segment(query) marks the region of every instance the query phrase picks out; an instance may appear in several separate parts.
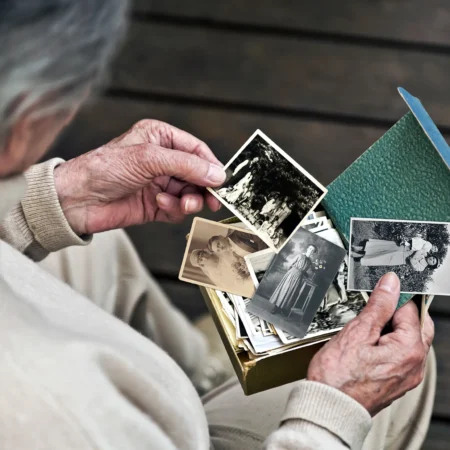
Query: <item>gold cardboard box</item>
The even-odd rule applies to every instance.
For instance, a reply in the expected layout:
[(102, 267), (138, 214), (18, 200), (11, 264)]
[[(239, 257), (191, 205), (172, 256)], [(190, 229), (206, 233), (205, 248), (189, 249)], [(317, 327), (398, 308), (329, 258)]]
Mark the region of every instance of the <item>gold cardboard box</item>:
[[(237, 346), (236, 333), (235, 327), (223, 311), (220, 300), (214, 289), (199, 286), (201, 292), (236, 373), (245, 394), (250, 395), (279, 386), (300, 380), (306, 377), (309, 364), (314, 355), (326, 342), (315, 343), (301, 348), (293, 348), (281, 353), (258, 357), (253, 359), (249, 358), (248, 354)], [(221, 221), (221, 223), (235, 224), (241, 222), (236, 216)]]
[(326, 342), (317, 343), (301, 348), (290, 349), (282, 353), (250, 359), (247, 353), (237, 347), (235, 327), (225, 314), (215, 290), (208, 288), (200, 287), (203, 296), (240, 382), (245, 394), (249, 395), (305, 378), (309, 364), (314, 355)]

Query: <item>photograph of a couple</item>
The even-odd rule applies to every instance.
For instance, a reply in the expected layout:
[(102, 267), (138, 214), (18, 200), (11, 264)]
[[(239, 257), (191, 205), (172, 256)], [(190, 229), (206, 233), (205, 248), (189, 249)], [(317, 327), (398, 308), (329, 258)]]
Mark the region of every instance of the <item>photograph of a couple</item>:
[(300, 228), (271, 263), (270, 270), (266, 272), (259, 286), (248, 307), (250, 311), (267, 321), (295, 336), (301, 338), (306, 335), (315, 315), (340, 267), (346, 254), (344, 249), (304, 229)]
[(380, 276), (389, 271), (394, 272), (399, 276), (401, 284), (401, 292), (419, 294), (450, 295), (450, 280), (447, 275), (450, 268), (450, 260), (447, 256), (450, 239), (450, 223), (398, 221), (375, 219), (359, 219), (353, 218), (351, 225), (351, 236), (348, 289), (353, 290), (368, 291), (373, 289)]
[(184, 281), (220, 290), (245, 297), (250, 297), (255, 293), (255, 288), (246, 264), (245, 256), (268, 248), (266, 244), (254, 233), (236, 226), (223, 224), (200, 218), (195, 218), (192, 227), (180, 272), (179, 278)]
[(326, 193), (326, 189), (307, 172), (258, 129), (226, 166), (228, 177), (226, 182), (218, 189), (210, 191), (251, 229), (255, 231), (272, 249), (279, 250), (299, 226), (301, 222), (307, 215), (320, 201)]

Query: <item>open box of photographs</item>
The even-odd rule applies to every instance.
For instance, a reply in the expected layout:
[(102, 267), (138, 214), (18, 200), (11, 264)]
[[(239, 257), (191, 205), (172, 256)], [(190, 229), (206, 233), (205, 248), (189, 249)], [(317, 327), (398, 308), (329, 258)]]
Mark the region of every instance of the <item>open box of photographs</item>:
[[(318, 310), (308, 329), (307, 337), (300, 339), (286, 331), (283, 322), (274, 327), (276, 333), (271, 332), (272, 323), (277, 321), (268, 316), (269, 322), (249, 312), (249, 300), (242, 295), (229, 293), (231, 286), (223, 284), (218, 290), (218, 283), (227, 281), (226, 276), (211, 283), (213, 276), (204, 283), (199, 283), (199, 279), (190, 282), (198, 284), (244, 391), (247, 395), (294, 381), (305, 377), (310, 360), (322, 345), (334, 334), (361, 311), (368, 298), (365, 293), (346, 292), (347, 274), (347, 259), (340, 262), (333, 281), (320, 299)], [(275, 256), (275, 252), (256, 239), (254, 234), (249, 230), (235, 217), (224, 221), (220, 224), (199, 219), (188, 237), (188, 244), (185, 256), (183, 275), (191, 277), (195, 277), (190, 270), (186, 270), (186, 265), (195, 251), (194, 265), (199, 251), (221, 241), (213, 236), (229, 236), (236, 232), (249, 233), (248, 240), (233, 239), (247, 249), (243, 259), (253, 286), (258, 287)], [(304, 228), (327, 237), (329, 242), (341, 242), (337, 232), (325, 216), (306, 221)], [(318, 252), (309, 254), (310, 260), (317, 264), (318, 270), (326, 270), (327, 263)], [(308, 252), (309, 241), (301, 242), (295, 240), (290, 244), (295, 246), (295, 254), (303, 254), (298, 245), (304, 245), (304, 253)], [(280, 254), (286, 255), (288, 268), (294, 248), (287, 245)], [(289, 306), (285, 305), (285, 314), (279, 316), (284, 321), (289, 313)], [(276, 284), (269, 277), (269, 289)], [(211, 273), (211, 269), (207, 263), (206, 273)], [(239, 314), (234, 317), (233, 312), (235, 307)], [(297, 319), (296, 311), (290, 317)], [(237, 267), (243, 267), (241, 260)], [(248, 347), (241, 344), (248, 341)], [(284, 274), (290, 271), (285, 269)], [(248, 245), (243, 246), (242, 241)]]
[[(227, 180), (220, 188), (207, 189), (236, 216), (220, 223), (198, 218), (193, 222), (180, 272), (181, 280), (199, 285), (245, 392), (249, 394), (300, 379), (305, 376), (310, 359), (321, 346), (361, 312), (368, 300), (368, 291), (373, 290), (378, 279), (386, 272), (396, 272), (400, 279), (401, 292), (408, 294), (424, 293), (422, 300), (422, 319), (434, 294), (450, 294), (450, 280), (446, 276), (450, 263), (447, 252), (450, 241), (450, 225), (446, 223), (352, 218), (350, 237), (341, 235), (344, 227), (336, 228), (320, 203), (328, 190), (258, 129), (226, 165)], [(342, 239), (349, 245), (347, 252)]]

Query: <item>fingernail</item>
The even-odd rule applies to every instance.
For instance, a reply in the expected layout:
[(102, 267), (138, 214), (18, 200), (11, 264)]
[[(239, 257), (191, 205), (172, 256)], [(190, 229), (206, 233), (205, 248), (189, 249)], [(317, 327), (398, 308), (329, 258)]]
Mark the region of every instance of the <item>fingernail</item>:
[(186, 201), (185, 205), (185, 209), (187, 213), (195, 212), (197, 211), (199, 207), (199, 203), (197, 199), (189, 197)]
[(172, 200), (171, 196), (168, 195), (163, 193), (159, 193), (156, 198), (159, 205), (163, 206), (164, 207), (170, 207), (172, 203), (173, 200)]
[(213, 164), (210, 164), (208, 172), (206, 177), (208, 181), (212, 182), (211, 183), (219, 185), (224, 183), (226, 178), (226, 174), (223, 168)]
[(394, 272), (390, 272), (386, 274), (379, 280), (378, 285), (379, 289), (381, 289), (387, 292), (393, 293), (397, 291), (399, 283), (399, 280), (397, 276)]

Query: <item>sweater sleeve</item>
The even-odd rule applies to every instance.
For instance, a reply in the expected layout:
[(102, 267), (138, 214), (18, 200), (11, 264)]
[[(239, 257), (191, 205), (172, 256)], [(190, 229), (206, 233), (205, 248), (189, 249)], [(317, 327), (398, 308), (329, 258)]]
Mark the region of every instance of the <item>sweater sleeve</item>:
[(367, 410), (355, 400), (338, 390), (321, 383), (306, 380), (297, 384), (293, 389), (289, 398), (285, 412), (282, 419), (280, 428), (270, 435), (265, 443), (265, 450), (342, 450), (346, 449), (357, 450), (361, 449), (364, 441), (371, 428), (371, 418)]
[(80, 237), (74, 233), (66, 219), (59, 202), (54, 181), (54, 169), (65, 160), (55, 158), (46, 162), (32, 166), (25, 174), (28, 185), (26, 194), (20, 203), (15, 206), (0, 225), (0, 238), (22, 253), (37, 261), (44, 259), (48, 254), (73, 245), (86, 245), (91, 241), (91, 236)]

